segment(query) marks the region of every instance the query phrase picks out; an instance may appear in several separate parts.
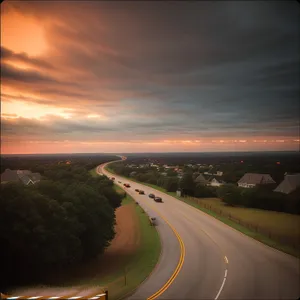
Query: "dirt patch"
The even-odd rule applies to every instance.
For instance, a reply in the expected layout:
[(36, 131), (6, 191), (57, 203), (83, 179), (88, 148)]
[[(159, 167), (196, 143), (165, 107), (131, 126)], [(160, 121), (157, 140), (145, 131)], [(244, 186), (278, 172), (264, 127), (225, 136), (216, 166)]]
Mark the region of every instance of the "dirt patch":
[(138, 219), (136, 214), (134, 205), (132, 204), (119, 207), (116, 211), (116, 219), (117, 223), (115, 227), (116, 235), (111, 244), (105, 252), (104, 257), (108, 255), (123, 254), (130, 254), (134, 253), (138, 246), (140, 241), (140, 233), (138, 229)]
[(140, 237), (139, 220), (135, 210), (134, 204), (127, 204), (116, 209), (116, 224), (115, 228), (116, 234), (109, 247), (105, 251), (105, 252), (96, 259), (77, 268), (72, 273), (72, 279), (87, 280), (109, 276), (120, 269), (120, 265), (123, 265), (135, 252), (138, 248), (140, 243)]

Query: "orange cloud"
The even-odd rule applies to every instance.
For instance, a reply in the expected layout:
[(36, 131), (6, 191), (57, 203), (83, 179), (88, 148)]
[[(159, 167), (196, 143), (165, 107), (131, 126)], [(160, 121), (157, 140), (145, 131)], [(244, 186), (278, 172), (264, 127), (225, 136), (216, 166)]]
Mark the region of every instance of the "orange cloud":
[[(47, 50), (47, 44), (44, 30), (41, 23), (38, 23), (35, 19), (25, 16), (18, 12), (12, 10), (8, 13), (1, 16), (1, 45), (5, 47), (10, 49), (15, 52), (24, 52), (30, 56), (39, 56), (45, 54)], [(0, 5), (6, 6), (7, 1), (6, 1)]]

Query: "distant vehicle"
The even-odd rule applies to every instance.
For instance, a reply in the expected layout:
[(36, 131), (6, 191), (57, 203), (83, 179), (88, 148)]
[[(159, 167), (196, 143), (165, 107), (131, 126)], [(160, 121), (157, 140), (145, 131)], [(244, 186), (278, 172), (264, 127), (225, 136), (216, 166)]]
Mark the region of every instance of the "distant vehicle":
[(149, 198), (153, 198), (154, 200), (155, 196), (154, 194), (153, 194), (149, 194)]
[(136, 192), (139, 192), (139, 189), (135, 189)]
[(110, 179), (114, 181), (115, 179), (115, 177), (113, 177)]
[(156, 218), (154, 217), (149, 217), (150, 224), (153, 226), (157, 225), (156, 224)]
[(143, 194), (144, 195), (145, 194), (144, 191), (140, 190), (139, 193), (139, 194)]
[(154, 200), (156, 202), (162, 202), (162, 198), (160, 197), (155, 197)]
[(118, 181), (118, 183), (123, 183), (120, 181)]
[(130, 185), (126, 183), (124, 183), (124, 186), (128, 188), (130, 188)]

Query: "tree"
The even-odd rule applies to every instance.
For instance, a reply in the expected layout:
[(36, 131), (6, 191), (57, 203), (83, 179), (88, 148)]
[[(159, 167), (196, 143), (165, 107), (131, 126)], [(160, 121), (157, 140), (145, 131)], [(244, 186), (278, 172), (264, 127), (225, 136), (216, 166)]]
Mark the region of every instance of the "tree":
[(191, 172), (187, 173), (186, 172), (181, 180), (180, 179), (179, 186), (182, 190), (184, 194), (190, 195), (192, 196), (194, 192), (195, 184), (194, 179), (193, 181), (193, 176)]
[(196, 197), (204, 197), (202, 198), (209, 197), (214, 197), (215, 195), (212, 190), (208, 187), (201, 184), (197, 184), (195, 188), (194, 195)]
[(166, 177), (164, 181), (163, 187), (169, 192), (176, 192), (178, 188), (178, 179), (175, 177)]
[(231, 206), (239, 205), (241, 202), (241, 196), (240, 189), (235, 185), (231, 184), (227, 184), (220, 187), (219, 188), (217, 192), (218, 197), (227, 204)]

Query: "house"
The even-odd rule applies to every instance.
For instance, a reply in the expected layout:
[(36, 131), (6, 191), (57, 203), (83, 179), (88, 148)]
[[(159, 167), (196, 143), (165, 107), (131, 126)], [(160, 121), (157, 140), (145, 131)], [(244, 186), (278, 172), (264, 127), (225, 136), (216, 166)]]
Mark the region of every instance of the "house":
[(217, 180), (214, 176), (210, 181), (209, 179), (209, 185), (215, 187), (219, 187), (227, 183), (219, 178)]
[(198, 183), (202, 185), (206, 185), (208, 182), (208, 180), (202, 175), (204, 174), (200, 174), (200, 175), (196, 177), (195, 182), (196, 183)]
[(250, 188), (254, 187), (258, 185), (269, 184), (274, 184), (275, 182), (269, 174), (263, 174), (251, 173), (247, 173), (243, 175), (243, 176), (237, 183), (239, 187)]
[(223, 172), (222, 171), (218, 171), (214, 174), (212, 175), (219, 176), (223, 176)]
[(278, 185), (274, 191), (275, 192), (280, 192), (285, 194), (289, 194), (294, 191), (299, 187), (300, 187), (300, 174), (285, 174), (284, 180)]
[(40, 181), (41, 179), (41, 174), (39, 173), (32, 173), (31, 171), (27, 170), (14, 170), (6, 169), (1, 175), (1, 183), (14, 182), (20, 182), (26, 185), (34, 184)]

